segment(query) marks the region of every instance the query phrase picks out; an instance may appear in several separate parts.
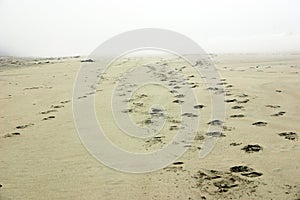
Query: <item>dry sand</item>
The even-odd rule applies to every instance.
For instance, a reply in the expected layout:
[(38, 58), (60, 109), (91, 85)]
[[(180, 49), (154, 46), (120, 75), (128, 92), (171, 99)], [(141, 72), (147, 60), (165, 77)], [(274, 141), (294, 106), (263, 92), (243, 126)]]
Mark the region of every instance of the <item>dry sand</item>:
[[(199, 159), (198, 152), (204, 137), (214, 136), (213, 133), (207, 133), (211, 105), (208, 91), (202, 79), (195, 74), (191, 66), (181, 71), (187, 75), (196, 75), (189, 79), (190, 86), (198, 85), (194, 89), (199, 99), (199, 104), (204, 105), (200, 110), (201, 117), (197, 136), (190, 148), (177, 162), (158, 171), (142, 174), (132, 174), (120, 172), (106, 167), (89, 154), (79, 139), (73, 120), (72, 107), (72, 98), (73, 84), (83, 58), (73, 57), (56, 59), (41, 59), (0, 57), (0, 80), (1, 84), (0, 103), (0, 185), (0, 199), (172, 199), (300, 199), (300, 144), (299, 140), (300, 128), (299, 86), (300, 82), (300, 54), (245, 55), (213, 55), (212, 58), (220, 73), (226, 92), (226, 118), (221, 136), (212, 152), (203, 159)], [(135, 98), (145, 94), (149, 98), (135, 100), (130, 103), (132, 110), (132, 120), (142, 126), (147, 126), (147, 117), (145, 113), (152, 103), (164, 104), (166, 108), (171, 110), (168, 120), (159, 137), (140, 140), (127, 137), (114, 125), (110, 105), (110, 92), (122, 72), (120, 66), (124, 70), (131, 66), (157, 62), (157, 58), (125, 58), (120, 60), (104, 75), (103, 82), (99, 87), (96, 94), (96, 112), (111, 140), (118, 145), (130, 151), (144, 152), (152, 151), (160, 148), (170, 140), (178, 128), (176, 119), (180, 114), (177, 108), (179, 101), (173, 103), (169, 93), (155, 87), (143, 88), (135, 94)], [(158, 58), (159, 63), (166, 62), (171, 66), (180, 69), (183, 63), (175, 58)]]

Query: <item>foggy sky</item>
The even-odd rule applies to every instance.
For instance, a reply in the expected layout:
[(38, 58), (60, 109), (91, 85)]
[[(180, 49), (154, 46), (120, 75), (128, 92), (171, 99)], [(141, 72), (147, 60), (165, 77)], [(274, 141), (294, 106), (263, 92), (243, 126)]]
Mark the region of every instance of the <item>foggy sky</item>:
[(183, 34), (195, 41), (206, 51), (212, 53), (271, 53), (300, 51), (300, 0), (253, 0), (249, 1), (237, 0), (209, 0), (205, 1), (197, 0), (153, 0), (149, 1), (135, 0), (92, 0), (88, 1), (78, 0), (43, 0), (0, 0), (0, 55), (37, 56), (52, 56), (87, 55), (103, 42), (113, 36), (129, 30), (140, 28), (158, 28), (169, 29)]

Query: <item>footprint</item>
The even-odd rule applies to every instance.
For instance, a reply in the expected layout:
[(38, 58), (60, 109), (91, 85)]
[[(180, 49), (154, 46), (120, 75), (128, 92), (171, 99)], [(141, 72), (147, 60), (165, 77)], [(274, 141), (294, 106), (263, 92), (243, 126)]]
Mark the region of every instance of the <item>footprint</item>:
[(39, 89), (43, 87), (41, 86), (39, 87), (37, 86), (33, 87), (25, 88), (23, 89), (26, 90)]
[(176, 161), (178, 162), (174, 162), (173, 165), (181, 165), (185, 163), (181, 161)]
[(31, 124), (21, 125), (17, 126), (16, 129), (23, 129), (34, 125), (32, 122)]
[(198, 115), (191, 113), (185, 113), (183, 114), (182, 115), (182, 116), (191, 117), (198, 117)]
[(241, 94), (243, 95), (238, 95), (238, 97), (243, 98), (248, 97), (248, 95), (246, 94)]
[(56, 117), (54, 116), (49, 116), (42, 119), (45, 120), (54, 119)]
[(207, 136), (216, 137), (227, 137), (221, 132), (215, 131), (213, 132), (207, 132), (206, 134)]
[(266, 105), (266, 107), (273, 108), (280, 108), (280, 106), (278, 105)]
[(85, 62), (96, 62), (94, 60), (90, 59), (84, 59), (86, 60), (83, 60), (79, 61), (84, 63)]
[[(212, 195), (215, 195), (213, 199), (223, 199), (224, 197), (223, 195), (219, 196), (221, 193), (225, 193), (230, 191), (233, 188), (237, 188), (238, 191), (245, 192), (249, 192), (255, 188), (256, 188), (258, 183), (254, 181), (250, 181), (246, 179), (234, 174), (233, 172), (229, 172), (212, 170), (200, 170), (192, 177), (196, 179), (197, 183), (197, 187), (199, 187), (201, 191), (201, 192), (208, 193)], [(236, 199), (232, 197), (234, 196), (230, 196), (230, 199)], [(232, 193), (228, 193), (229, 196)]]
[(132, 113), (133, 111), (133, 109), (129, 108), (127, 109), (125, 109), (121, 112), (124, 113)]
[(249, 99), (244, 99), (246, 100), (237, 101), (237, 103), (242, 104), (242, 103), (246, 103), (250, 101)]
[(255, 172), (251, 172), (247, 173), (243, 173), (240, 175), (252, 178), (261, 176), (262, 174), (263, 173)]
[(247, 153), (251, 153), (258, 152), (264, 149), (260, 146), (256, 144), (254, 145), (248, 145), (244, 146), (241, 150), (243, 150)]
[(172, 102), (174, 103), (179, 103), (180, 104), (184, 102), (185, 101), (177, 99)]
[(206, 106), (202, 105), (198, 104), (199, 105), (195, 105), (194, 108), (195, 109), (201, 109), (205, 107)]
[(232, 109), (241, 109), (245, 107), (242, 106), (233, 106)]
[(64, 105), (52, 105), (51, 108), (55, 108), (55, 109), (64, 107)]
[(241, 118), (246, 116), (242, 114), (238, 114), (236, 115), (232, 115), (229, 117), (234, 118)]
[(9, 133), (4, 135), (3, 137), (5, 138), (10, 137), (22, 135), (18, 132), (12, 132), (14, 133)]
[(76, 99), (79, 99), (86, 98), (88, 96), (83, 95), (85, 96), (81, 96)]
[(252, 172), (253, 170), (253, 169), (246, 166), (233, 166), (235, 167), (231, 167), (230, 170), (232, 172), (237, 172), (235, 173), (240, 172)]
[(233, 166), (235, 167), (231, 167), (230, 170), (232, 172), (237, 173), (241, 173), (242, 176), (250, 177), (251, 178), (258, 177), (262, 175), (262, 173), (258, 172), (256, 172), (251, 168), (247, 166)]
[(162, 109), (156, 108), (152, 108), (151, 112), (150, 113), (151, 116), (155, 116), (160, 117), (164, 116), (164, 110)]
[(239, 143), (233, 142), (234, 143), (230, 143), (230, 146), (238, 146), (242, 144), (243, 143)]
[(70, 102), (70, 100), (65, 100), (67, 101), (62, 101), (59, 103), (65, 104)]
[(251, 125), (260, 126), (265, 126), (269, 123), (265, 122), (259, 121), (254, 123)]
[(46, 111), (40, 112), (40, 114), (48, 114), (53, 112), (57, 112), (57, 110), (50, 110)]
[(287, 112), (281, 111), (275, 114), (270, 115), (272, 116), (281, 116), (285, 114)]
[(214, 186), (218, 187), (220, 193), (221, 192), (226, 192), (231, 188), (236, 187), (239, 185), (234, 183), (236, 182), (231, 179), (232, 180), (228, 181), (223, 180), (212, 183), (214, 184)]
[(174, 90), (170, 90), (169, 92), (173, 94), (176, 93), (178, 93), (178, 91)]
[(134, 105), (140, 107), (144, 106), (144, 103), (140, 102), (133, 102)]
[(207, 89), (207, 90), (218, 91), (220, 89), (216, 87), (210, 87), (208, 88)]
[(220, 120), (213, 120), (208, 123), (210, 125), (214, 125), (218, 126), (219, 125), (223, 125), (221, 124), (225, 123)]
[(171, 125), (173, 126), (170, 126), (169, 130), (171, 131), (175, 130), (179, 130), (179, 127), (175, 125)]
[(224, 101), (228, 103), (237, 102), (237, 99), (228, 99)]
[(285, 138), (285, 139), (290, 140), (298, 140), (298, 135), (294, 132), (281, 132), (283, 133), (279, 133), (278, 135)]

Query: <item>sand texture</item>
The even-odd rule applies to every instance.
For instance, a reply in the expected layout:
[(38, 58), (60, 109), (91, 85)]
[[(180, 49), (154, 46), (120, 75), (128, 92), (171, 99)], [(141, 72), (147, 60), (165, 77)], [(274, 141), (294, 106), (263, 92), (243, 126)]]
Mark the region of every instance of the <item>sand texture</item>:
[[(141, 87), (134, 93), (126, 111), (137, 125), (142, 127), (154, 123), (148, 112), (152, 105), (163, 105), (169, 114), (162, 114), (159, 109), (153, 111), (152, 115), (161, 115), (166, 121), (159, 134), (145, 139), (137, 139), (124, 134), (114, 122), (111, 106), (111, 91), (116, 89), (119, 97), (130, 91), (130, 86), (118, 78), (133, 66), (145, 66), (146, 72), (155, 74), (175, 88), (180, 86), (176, 78), (160, 68), (166, 63), (187, 77), (186, 82), (195, 93), (199, 102), (192, 106), (199, 111), (199, 124), (196, 136), (187, 152), (174, 163), (155, 172), (138, 174), (124, 173), (107, 167), (93, 157), (81, 143), (74, 124), (72, 109), (72, 95), (74, 81), (84, 58), (80, 57), (50, 58), (24, 58), (0, 57), (0, 81), (1, 85), (0, 106), (0, 199), (124, 199), (229, 199), (300, 199), (300, 94), (299, 90), (300, 80), (300, 54), (235, 54), (227, 55), (212, 55), (212, 59), (220, 73), (221, 79), (219, 85), (224, 87), (226, 111), (226, 120), (218, 125), (223, 129), (219, 132), (207, 132), (209, 123), (215, 119), (211, 119), (211, 107), (210, 92), (221, 92), (217, 89), (207, 88), (205, 81), (189, 64), (175, 57), (128, 57), (117, 60), (102, 77), (102, 81), (95, 90), (95, 111), (108, 138), (118, 146), (130, 152), (146, 153), (159, 149), (168, 144), (179, 129), (184, 128), (181, 124), (181, 115), (179, 106), (189, 98), (156, 85)], [(203, 159), (199, 159), (199, 152), (206, 137), (218, 137), (217, 143), (211, 153)], [(119, 81), (120, 88), (114, 88)], [(155, 63), (156, 67), (146, 67)]]

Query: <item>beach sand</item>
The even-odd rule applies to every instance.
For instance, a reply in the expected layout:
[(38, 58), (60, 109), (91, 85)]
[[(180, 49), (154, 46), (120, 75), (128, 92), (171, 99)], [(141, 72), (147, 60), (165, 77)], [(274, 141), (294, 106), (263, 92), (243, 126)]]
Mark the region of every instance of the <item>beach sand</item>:
[[(200, 118), (197, 134), (193, 143), (184, 155), (174, 163), (157, 171), (146, 173), (136, 174), (121, 172), (107, 167), (93, 157), (81, 143), (74, 122), (72, 108), (73, 83), (84, 58), (80, 57), (50, 58), (26, 58), (0, 57), (0, 81), (1, 85), (0, 102), (0, 194), (0, 200), (13, 199), (300, 199), (300, 114), (299, 100), (300, 70), (300, 54), (224, 54), (211, 56), (220, 74), (225, 91), (226, 118), (216, 144), (211, 153), (204, 158), (199, 159), (199, 151), (205, 137), (214, 137), (216, 133), (207, 132), (208, 124), (211, 120), (211, 103), (209, 93), (203, 79), (194, 72), (192, 67), (183, 61), (172, 57), (134, 57), (120, 59), (103, 77), (103, 81), (96, 90), (96, 113), (108, 138), (123, 149), (135, 152), (150, 152), (161, 148), (169, 142), (179, 128), (180, 121), (176, 121), (181, 115), (178, 105), (187, 97), (173, 98), (172, 94), (157, 86), (140, 88), (133, 96), (135, 100), (129, 103), (132, 120), (141, 126), (146, 126), (149, 121), (146, 114), (152, 104), (163, 104), (169, 111), (167, 121), (159, 136), (141, 140), (128, 137), (115, 125), (110, 104), (112, 91), (121, 74), (134, 65), (145, 65), (155, 62), (159, 65), (165, 63), (179, 70), (184, 64), (188, 67), (180, 71), (190, 77), (188, 81), (195, 92), (199, 101)], [(131, 89), (125, 83), (123, 90)]]

